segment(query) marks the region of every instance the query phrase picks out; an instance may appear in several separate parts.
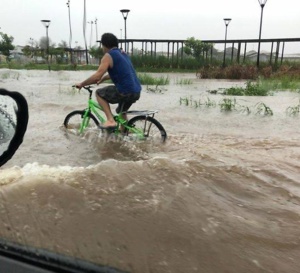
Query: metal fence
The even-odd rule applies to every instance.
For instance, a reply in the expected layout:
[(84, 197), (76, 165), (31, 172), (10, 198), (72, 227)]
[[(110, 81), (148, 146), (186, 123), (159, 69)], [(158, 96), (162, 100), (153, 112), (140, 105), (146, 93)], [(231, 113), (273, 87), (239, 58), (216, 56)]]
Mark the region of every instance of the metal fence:
[[(266, 62), (277, 65), (282, 63), (283, 60), (296, 61), (300, 61), (300, 38), (277, 38), (275, 39), (252, 39), (230, 40), (202, 40), (203, 43), (212, 44), (212, 47), (207, 51), (203, 52), (203, 57), (209, 62), (214, 59), (225, 60), (227, 64), (230, 62), (243, 63), (247, 61), (254, 62), (258, 65), (262, 62)], [(154, 56), (160, 56), (162, 55), (168, 58), (176, 59), (178, 61), (183, 59), (185, 55), (184, 52), (185, 40), (168, 40), (146, 39), (121, 39), (119, 40), (120, 46), (124, 48), (126, 41), (127, 45), (126, 47), (129, 54), (134, 55), (138, 54), (142, 56), (147, 55)], [(261, 44), (259, 56), (257, 50), (259, 43)]]

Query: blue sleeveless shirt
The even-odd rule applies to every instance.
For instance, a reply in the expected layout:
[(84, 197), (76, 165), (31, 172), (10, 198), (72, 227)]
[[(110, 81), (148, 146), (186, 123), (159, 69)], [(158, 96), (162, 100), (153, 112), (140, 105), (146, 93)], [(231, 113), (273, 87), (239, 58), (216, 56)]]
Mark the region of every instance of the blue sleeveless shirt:
[(113, 68), (109, 68), (108, 71), (111, 79), (119, 92), (125, 95), (126, 94), (138, 93), (142, 90), (141, 85), (138, 79), (129, 57), (125, 52), (121, 52), (119, 48), (114, 48), (110, 50), (109, 49), (108, 54), (112, 57), (113, 63)]

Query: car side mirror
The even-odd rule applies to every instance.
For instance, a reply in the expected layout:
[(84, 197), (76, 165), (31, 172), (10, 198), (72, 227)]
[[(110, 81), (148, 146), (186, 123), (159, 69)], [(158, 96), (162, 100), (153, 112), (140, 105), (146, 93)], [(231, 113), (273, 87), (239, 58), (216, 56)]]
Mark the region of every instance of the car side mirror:
[(4, 165), (7, 161), (11, 159), (23, 141), (24, 136), (26, 131), (29, 117), (28, 109), (28, 105), (26, 100), (24, 96), (18, 92), (12, 92), (4, 89), (0, 89), (0, 166)]

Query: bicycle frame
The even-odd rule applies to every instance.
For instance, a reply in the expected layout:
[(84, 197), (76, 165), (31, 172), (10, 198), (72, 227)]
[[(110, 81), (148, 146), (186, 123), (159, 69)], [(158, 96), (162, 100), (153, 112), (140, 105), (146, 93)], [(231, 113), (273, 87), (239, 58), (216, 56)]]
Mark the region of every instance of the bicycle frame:
[[(146, 118), (143, 130), (129, 126), (128, 125), (128, 120), (125, 120), (122, 116), (123, 113), (126, 113), (136, 115), (140, 115), (151, 116), (153, 117), (156, 112), (157, 111), (130, 111), (126, 112), (122, 112), (117, 115), (113, 116), (117, 124), (117, 128), (114, 131), (115, 135), (121, 133), (120, 126), (122, 126), (132, 133), (136, 135), (139, 138), (143, 139), (145, 135), (149, 134), (149, 132), (151, 127), (150, 125), (148, 129), (147, 127), (147, 120)], [(99, 113), (103, 112), (103, 108), (96, 101), (92, 99), (92, 92), (89, 88), (85, 88), (89, 93), (88, 106), (85, 110), (79, 130), (79, 133), (81, 133), (88, 127), (90, 120), (89, 113), (93, 113), (100, 122), (101, 123), (103, 123), (107, 120)]]
[(102, 123), (106, 122), (105, 121), (105, 118), (100, 115), (99, 111), (103, 111), (101, 106), (95, 101), (90, 97), (88, 101), (88, 108), (85, 109), (84, 116), (83, 114), (81, 125), (80, 123), (79, 133), (81, 133), (86, 129), (89, 124), (90, 119), (89, 114), (90, 113), (92, 112), (100, 121)]
[[(80, 124), (79, 133), (81, 133), (88, 127), (90, 120), (89, 113), (93, 113), (100, 122), (100, 123), (104, 123), (106, 120), (100, 113), (100, 111), (103, 112), (103, 110), (101, 106), (95, 101), (91, 98), (89, 98), (88, 102), (88, 106), (85, 110), (84, 114), (82, 118), (82, 123)], [(140, 129), (133, 128), (127, 125), (128, 121), (122, 118), (122, 113), (118, 113), (120, 114), (114, 116), (114, 118), (117, 123), (117, 128), (114, 133), (120, 133), (120, 126), (122, 126), (128, 130), (138, 135), (142, 136), (143, 134)]]

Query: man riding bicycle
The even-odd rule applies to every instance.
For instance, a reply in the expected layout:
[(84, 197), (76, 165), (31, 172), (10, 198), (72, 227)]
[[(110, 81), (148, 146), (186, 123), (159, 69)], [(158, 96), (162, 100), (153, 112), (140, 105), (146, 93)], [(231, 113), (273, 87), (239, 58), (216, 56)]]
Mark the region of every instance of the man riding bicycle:
[[(80, 83), (76, 84), (76, 88), (80, 89), (84, 86), (97, 83), (98, 85), (104, 81), (111, 79), (114, 84), (101, 88), (96, 91), (96, 97), (99, 104), (102, 108), (108, 120), (99, 128), (106, 129), (112, 129), (116, 127), (116, 123), (113, 116), (109, 103), (114, 104), (118, 103), (119, 104), (116, 110), (117, 113), (127, 111), (133, 103), (140, 99), (141, 85), (138, 79), (134, 68), (128, 55), (123, 51), (118, 48), (118, 39), (113, 33), (104, 33), (101, 38), (101, 42), (104, 53), (97, 71), (87, 79)], [(123, 114), (123, 119), (127, 118), (125, 114)]]

